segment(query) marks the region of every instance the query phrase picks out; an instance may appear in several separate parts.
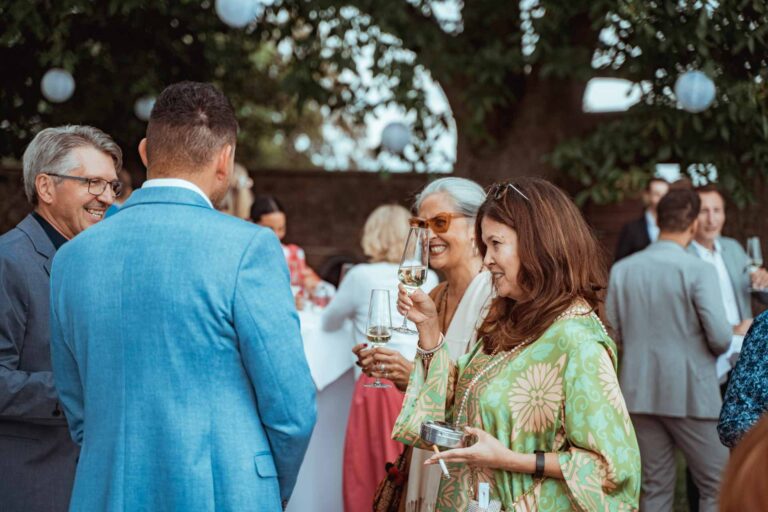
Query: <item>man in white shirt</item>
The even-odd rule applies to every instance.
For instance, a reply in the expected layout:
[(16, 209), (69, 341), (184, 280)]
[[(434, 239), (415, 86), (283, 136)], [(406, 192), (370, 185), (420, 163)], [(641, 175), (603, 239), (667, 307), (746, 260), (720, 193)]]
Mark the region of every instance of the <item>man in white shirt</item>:
[[(714, 266), (717, 272), (723, 303), (728, 321), (733, 326), (735, 335), (729, 350), (718, 358), (717, 369), (721, 384), (721, 393), (724, 394), (727, 384), (728, 374), (738, 358), (743, 338), (751, 325), (753, 318), (751, 303), (751, 291), (757, 289), (768, 289), (768, 272), (763, 268), (750, 273), (747, 254), (737, 240), (722, 236), (722, 230), (726, 219), (724, 198), (716, 186), (708, 185), (696, 189), (701, 201), (701, 207), (698, 225), (694, 239), (688, 248), (689, 252)], [(690, 473), (687, 473), (687, 482), (689, 503), (698, 503), (698, 490), (693, 483)], [(758, 292), (756, 297), (763, 302), (768, 303), (768, 292)]]
[[(753, 289), (768, 289), (768, 271), (762, 268), (750, 273), (748, 257), (739, 242), (734, 239), (722, 236), (722, 230), (726, 219), (724, 197), (714, 185), (697, 188), (701, 203), (698, 228), (694, 240), (688, 248), (691, 253), (714, 265), (718, 275), (723, 302), (729, 322), (736, 327), (735, 333), (745, 335), (752, 322), (751, 293)], [(760, 292), (757, 297), (764, 302), (768, 302), (768, 292)]]

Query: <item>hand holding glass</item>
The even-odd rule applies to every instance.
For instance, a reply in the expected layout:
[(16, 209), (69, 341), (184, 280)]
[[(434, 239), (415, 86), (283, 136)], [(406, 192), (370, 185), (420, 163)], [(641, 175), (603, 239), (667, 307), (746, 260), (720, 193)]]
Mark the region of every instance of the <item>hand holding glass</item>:
[[(383, 346), (390, 341), (391, 335), (391, 327), (390, 294), (388, 290), (378, 289), (373, 289), (371, 295), (366, 331), (367, 339), (368, 343), (374, 347), (379, 346)], [(392, 386), (382, 383), (377, 376), (375, 382), (371, 384), (365, 384), (364, 387), (379, 388), (388, 388)]]

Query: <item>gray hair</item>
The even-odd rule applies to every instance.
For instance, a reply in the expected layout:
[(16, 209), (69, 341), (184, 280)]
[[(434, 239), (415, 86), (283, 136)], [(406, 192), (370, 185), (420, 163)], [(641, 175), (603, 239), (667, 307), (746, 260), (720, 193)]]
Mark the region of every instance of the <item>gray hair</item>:
[(39, 132), (28, 145), (23, 156), (23, 177), (25, 193), (29, 202), (33, 205), (37, 204), (37, 195), (35, 183), (36, 178), (39, 174), (48, 172), (56, 174), (68, 175), (79, 167), (79, 163), (74, 157), (71, 151), (77, 148), (90, 146), (105, 153), (111, 157), (115, 165), (116, 172), (122, 168), (122, 151), (110, 136), (95, 127), (78, 125), (68, 125), (57, 127), (47, 128)]
[(486, 197), (486, 194), (482, 187), (473, 181), (463, 178), (451, 177), (436, 180), (428, 184), (418, 195), (414, 203), (414, 207), (417, 211), (427, 197), (438, 193), (443, 193), (449, 196), (454, 204), (458, 212), (472, 218), (476, 217), (479, 209)]

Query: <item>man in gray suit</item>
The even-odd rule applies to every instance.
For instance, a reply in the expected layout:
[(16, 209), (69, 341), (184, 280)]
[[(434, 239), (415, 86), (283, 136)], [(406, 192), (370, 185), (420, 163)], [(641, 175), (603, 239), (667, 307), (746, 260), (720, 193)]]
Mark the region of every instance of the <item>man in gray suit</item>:
[(701, 493), (699, 504), (701, 512), (716, 512), (721, 473), (729, 453), (719, 442), (716, 429), (721, 403), (715, 367), (716, 356), (728, 349), (732, 333), (723, 308), (717, 278), (710, 265), (687, 253), (686, 248), (696, 232), (700, 207), (699, 197), (692, 189), (671, 190), (658, 205), (659, 240), (646, 249), (619, 262), (612, 268), (606, 303), (607, 316), (623, 349), (620, 371), (620, 384), (637, 433), (643, 464), (641, 510), (657, 512), (672, 510), (675, 479), (674, 447), (682, 450)]
[[(722, 236), (722, 231), (726, 220), (725, 201), (717, 187), (712, 184), (696, 189), (702, 204), (695, 238), (688, 249), (690, 253), (714, 265), (717, 272), (726, 314), (730, 323), (737, 327), (734, 332), (744, 336), (751, 325), (753, 317), (750, 289), (768, 289), (768, 272), (763, 268), (755, 270), (750, 269), (747, 255), (739, 242), (734, 239)], [(768, 303), (768, 292), (759, 292), (754, 295), (764, 303)]]
[(27, 147), (23, 159), (24, 192), (35, 209), (13, 229), (0, 237), (0, 512), (46, 512), (67, 510), (79, 451), (70, 438), (65, 418), (59, 405), (51, 370), (49, 316), (49, 275), (54, 254), (62, 244), (101, 219), (121, 188), (116, 175), (122, 160), (121, 150), (108, 135), (95, 128), (84, 126), (66, 126), (42, 130)]

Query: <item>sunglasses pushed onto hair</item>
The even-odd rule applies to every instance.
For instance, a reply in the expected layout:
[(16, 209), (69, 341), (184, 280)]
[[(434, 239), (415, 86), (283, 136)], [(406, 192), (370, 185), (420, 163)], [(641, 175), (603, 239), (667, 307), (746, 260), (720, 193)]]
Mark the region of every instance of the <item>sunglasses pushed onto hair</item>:
[(453, 218), (468, 218), (469, 216), (464, 214), (456, 213), (441, 212), (432, 217), (425, 219), (414, 217), (410, 218), (410, 226), (413, 227), (427, 228), (431, 229), (433, 233), (440, 234), (447, 232), (450, 227)]
[(488, 192), (488, 196), (492, 198), (497, 201), (503, 199), (510, 188), (517, 192), (521, 197), (530, 202), (529, 198), (517, 187), (513, 183), (507, 182), (509, 183), (497, 183), (491, 186)]

